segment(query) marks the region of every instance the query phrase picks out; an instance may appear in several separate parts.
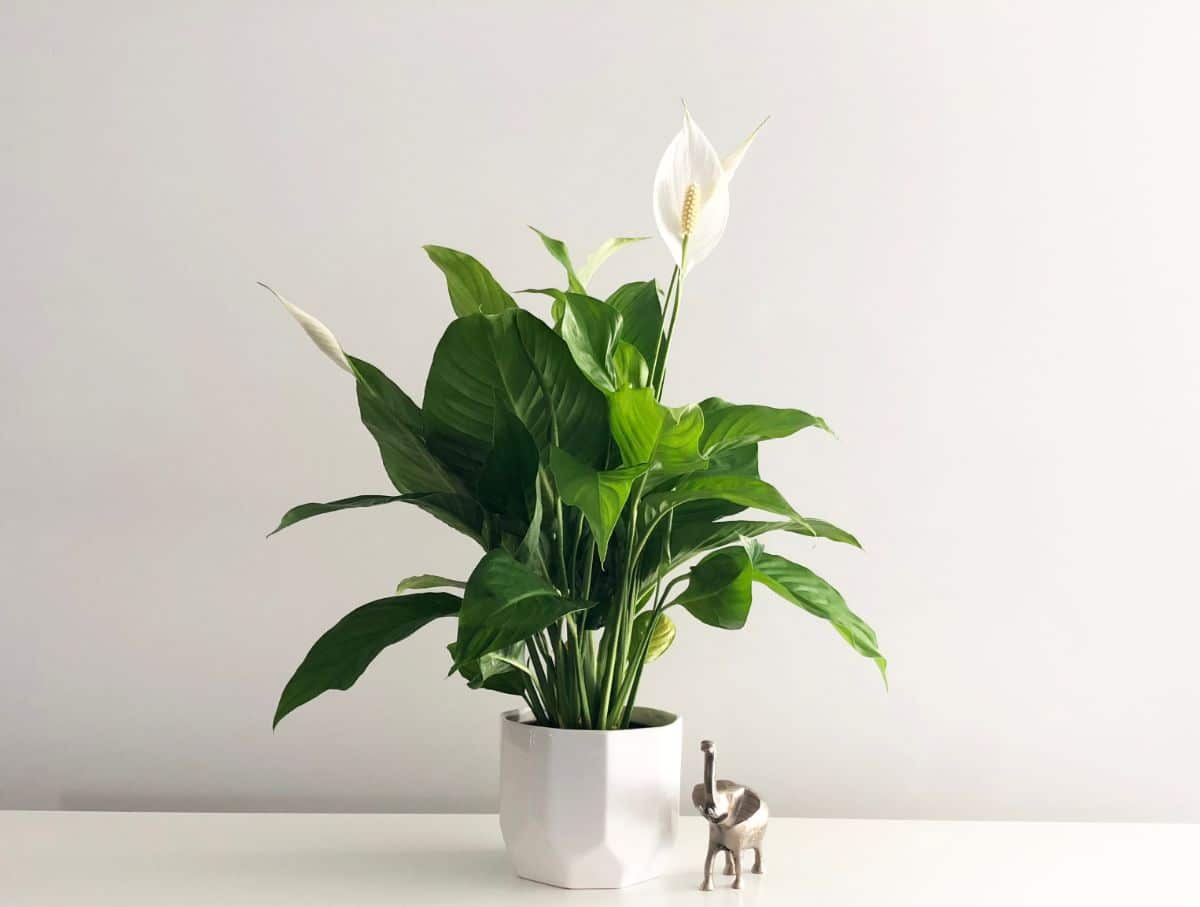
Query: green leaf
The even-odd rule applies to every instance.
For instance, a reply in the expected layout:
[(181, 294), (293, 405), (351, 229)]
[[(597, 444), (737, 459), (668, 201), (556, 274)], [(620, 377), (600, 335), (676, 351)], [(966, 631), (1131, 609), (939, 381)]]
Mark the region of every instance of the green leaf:
[(627, 245), (645, 240), (650, 237), (640, 236), (638, 237), (618, 237), (607, 240), (598, 248), (586, 257), (585, 264), (579, 269), (578, 279), (584, 288), (589, 284), (597, 269), (617, 250)]
[(576, 364), (593, 385), (606, 393), (611, 393), (617, 389), (613, 363), (613, 356), (621, 326), (621, 317), (611, 306), (586, 296), (569, 293), (565, 295), (565, 310), (561, 325), (561, 334)]
[(653, 390), (644, 388), (617, 391), (609, 397), (609, 420), (611, 432), (626, 465), (649, 464), (650, 471), (660, 476), (677, 475), (706, 468), (707, 464), (700, 454), (698, 444), (703, 428), (703, 415), (697, 406), (690, 406), (672, 409), (663, 406), (655, 400)]
[(539, 464), (539, 452), (529, 432), (513, 412), (503, 405), (497, 405), (493, 411), (494, 424), (492, 446), (484, 461), (477, 488), (480, 502), (492, 512), (515, 519), (525, 526), (529, 523)]
[(466, 585), (464, 582), (432, 574), (421, 574), (408, 577), (400, 581), (396, 587), (396, 595), (411, 590), (420, 590), (436, 588), (452, 588), (465, 589)]
[(787, 516), (796, 521), (804, 520), (772, 485), (760, 479), (736, 475), (713, 475), (701, 474), (687, 477), (679, 482), (674, 489), (649, 495), (644, 500), (644, 512), (648, 520), (652, 521), (663, 513), (690, 502), (716, 500)]
[(537, 233), (546, 249), (565, 269), (568, 279), (568, 286), (571, 292), (578, 293), (585, 293), (585, 285), (576, 274), (566, 244), (560, 240), (552, 238), (531, 225), (530, 229)]
[(561, 332), (561, 325), (564, 317), (566, 306), (566, 293), (560, 289), (552, 288), (528, 288), (517, 292), (522, 293), (543, 295), (552, 298), (551, 311), (551, 316), (555, 332)]
[(498, 316), (470, 315), (451, 322), (436, 349), (425, 388), (424, 412), (432, 448), (462, 475), (477, 475), (492, 445), (496, 407), (504, 406), (517, 415), (541, 452), (556, 444), (594, 467), (602, 464), (608, 446), (604, 397), (580, 372), (562, 339), (534, 315), (517, 308)]
[(731, 547), (711, 553), (690, 569), (687, 588), (673, 603), (681, 605), (702, 622), (723, 629), (740, 629), (746, 622), (752, 600), (750, 560), (745, 550), (739, 547)]
[(564, 598), (542, 578), (519, 563), (509, 553), (496, 548), (483, 557), (469, 578), (459, 618), (455, 667), (517, 643), (542, 630), (564, 615), (583, 608), (586, 604)]
[(349, 613), (318, 639), (286, 685), (280, 698), (273, 722), (274, 727), (290, 712), (328, 690), (347, 690), (352, 686), (378, 654), (385, 648), (407, 637), (434, 619), (455, 614), (460, 609), (460, 598), (448, 593), (428, 592), (404, 596), (391, 596), (368, 603)]
[(545, 576), (549, 575), (548, 559), (542, 533), (543, 509), (541, 484), (535, 481), (533, 491), (533, 505), (527, 529), (516, 549), (515, 554), (522, 565), (535, 572)]
[[(511, 695), (522, 695), (525, 686), (521, 676), (529, 671), (524, 665), (522, 670), (515, 668), (512, 661), (498, 653), (491, 653), (480, 658), (465, 663), (457, 667), (458, 672), (468, 681), (468, 686), (472, 689), (485, 689)], [(517, 657), (523, 648), (523, 644), (517, 644), (503, 651)], [(457, 643), (450, 643), (447, 647), (453, 661), (457, 650)]]
[(797, 409), (780, 409), (759, 405), (738, 405), (713, 397), (702, 401), (699, 405), (704, 414), (704, 430), (700, 445), (701, 450), (706, 456), (765, 440), (785, 437), (805, 428), (814, 426), (829, 430), (824, 420)]
[(613, 374), (618, 390), (629, 389), (642, 389), (648, 387), (650, 380), (649, 366), (636, 346), (626, 341), (618, 341), (612, 357)]
[(753, 579), (771, 589), (786, 600), (829, 622), (856, 652), (875, 661), (886, 683), (886, 661), (879, 649), (875, 632), (864, 621), (849, 609), (840, 593), (828, 583), (807, 568), (779, 556), (764, 552), (757, 543), (751, 543), (747, 556), (752, 565)]
[(293, 507), (284, 514), (276, 528), (270, 533), (268, 537), (300, 521), (316, 516), (347, 509), (369, 507), (393, 502), (411, 500), (410, 496), (402, 495), (359, 495), (324, 503), (311, 502)]
[(635, 345), (646, 362), (651, 364), (658, 350), (662, 329), (662, 309), (655, 280), (625, 284), (619, 288), (605, 301), (622, 316), (621, 339)]
[(429, 257), (444, 275), (454, 311), (460, 317), (477, 313), (496, 314), (516, 307), (516, 303), (483, 265), (470, 255), (451, 249), (434, 245), (425, 245), (424, 249)]
[(346, 356), (357, 382), (357, 396), (361, 420), (376, 441), (386, 471), (395, 488), (403, 494), (421, 496), (411, 498), (413, 503), (482, 544), (483, 512), (473, 500), (466, 487), (430, 449), (426, 439), (426, 421), (422, 412), (410, 398), (380, 370), (364, 360)]
[(564, 502), (579, 509), (583, 514), (596, 541), (602, 564), (605, 560), (609, 541), (630, 493), (634, 481), (645, 472), (645, 467), (626, 467), (600, 472), (581, 462), (559, 448), (551, 448), (549, 461), (559, 493)]
[[(644, 663), (648, 664), (662, 655), (672, 644), (676, 636), (676, 626), (667, 614), (660, 612), (654, 626), (646, 653)], [(631, 661), (634, 654), (640, 651), (642, 643), (655, 615), (653, 610), (640, 612), (635, 619), (632, 628)]]
[(826, 521), (805, 517), (802, 522), (794, 520), (773, 521), (731, 520), (714, 521), (682, 517), (677, 513), (674, 520), (670, 546), (673, 560), (685, 559), (699, 552), (725, 546), (742, 538), (753, 538), (773, 531), (783, 531), (809, 537), (817, 537), (862, 548), (853, 535)]

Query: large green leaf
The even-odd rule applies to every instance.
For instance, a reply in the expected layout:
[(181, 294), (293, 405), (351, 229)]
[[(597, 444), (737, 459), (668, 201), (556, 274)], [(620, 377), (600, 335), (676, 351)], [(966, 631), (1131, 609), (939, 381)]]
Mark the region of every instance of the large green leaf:
[(542, 451), (555, 444), (594, 466), (602, 465), (608, 442), (604, 396), (581, 374), (562, 339), (532, 314), (518, 309), (497, 316), (471, 315), (456, 320), (447, 329), (437, 347), (426, 383), (424, 409), (431, 447), (455, 469), (470, 476), (479, 472), (492, 443), (496, 406), (505, 406), (516, 414)]
[(664, 513), (692, 502), (715, 500), (783, 515), (801, 523), (803, 519), (773, 486), (763, 480), (739, 475), (708, 475), (703, 473), (683, 478), (673, 489), (648, 495), (643, 502), (643, 511), (648, 522), (653, 522)]
[(342, 510), (375, 506), (398, 501), (410, 501), (412, 496), (400, 495), (369, 495), (359, 495), (324, 503), (312, 502), (299, 505), (288, 510), (281, 519), (278, 525), (268, 536), (272, 535), (298, 522), (312, 517)]
[(444, 275), (454, 311), (460, 317), (477, 313), (496, 314), (516, 307), (516, 303), (483, 265), (470, 255), (449, 248), (427, 244), (424, 249), (429, 257)]
[[(482, 523), (483, 516), (476, 503), (468, 498), (436, 493), (419, 493), (390, 496), (380, 495), (361, 495), (324, 503), (313, 502), (295, 506), (285, 513), (279, 524), (267, 537), (308, 518), (342, 510), (375, 506), (395, 502), (411, 503), (437, 516), (456, 528), (463, 529), (457, 523), (454, 513), (471, 513), (473, 522)], [(470, 535), (476, 537), (473, 530)]]
[(562, 241), (549, 236), (533, 226), (529, 227), (538, 235), (547, 251), (564, 267), (568, 280), (568, 287), (571, 292), (578, 293), (585, 293), (585, 285), (577, 275), (569, 254), (566, 244)]
[(711, 553), (695, 565), (688, 574), (689, 580), (686, 589), (675, 600), (674, 604), (682, 605), (696, 618), (709, 625), (724, 629), (740, 629), (745, 623), (751, 604), (751, 566), (746, 551), (740, 547), (732, 547)]
[(779, 556), (767, 553), (756, 543), (750, 543), (747, 556), (752, 566), (754, 580), (770, 588), (786, 600), (817, 616), (829, 621), (848, 644), (861, 655), (871, 658), (877, 665), (886, 684), (886, 661), (879, 649), (875, 632), (864, 621), (849, 609), (840, 593), (828, 583), (807, 568)]
[[(651, 663), (667, 651), (676, 638), (676, 626), (667, 614), (658, 611), (657, 621), (653, 625), (644, 663)], [(655, 615), (653, 609), (639, 613), (633, 622), (630, 653), (631, 659), (640, 651)]]
[(569, 293), (564, 296), (565, 309), (561, 324), (561, 334), (579, 368), (592, 384), (606, 393), (611, 393), (618, 388), (613, 359), (622, 324), (621, 316), (612, 306), (584, 295)]
[(697, 406), (690, 406), (672, 409), (659, 404), (650, 388), (620, 390), (609, 397), (609, 421), (611, 432), (626, 465), (648, 464), (651, 472), (660, 477), (687, 473), (706, 468), (707, 462), (701, 457), (698, 446), (703, 428), (703, 415)]
[(742, 538), (753, 538), (773, 531), (783, 531), (805, 536), (821, 538), (862, 548), (853, 535), (826, 521), (804, 516), (803, 521), (793, 520), (772, 521), (730, 520), (713, 521), (684, 518), (677, 513), (674, 520), (671, 536), (671, 549), (673, 558), (685, 559), (699, 552), (725, 546)]
[[(662, 535), (667, 529), (662, 524), (657, 531), (639, 565), (639, 589), (650, 587), (659, 573), (665, 575), (697, 555), (772, 532), (781, 531), (809, 537), (817, 537), (861, 547), (853, 535), (826, 521), (804, 517), (803, 522), (795, 520), (764, 521), (744, 520), (714, 520), (706, 514), (689, 511), (688, 506), (677, 508), (671, 521), (670, 544), (663, 550)], [(653, 557), (663, 551), (658, 561)]]
[(864, 621), (849, 609), (839, 592), (809, 569), (779, 556), (764, 552), (759, 542), (749, 542), (744, 545), (734, 545), (711, 553), (690, 570), (688, 588), (672, 603), (682, 605), (702, 622), (725, 629), (738, 629), (744, 625), (751, 605), (751, 583), (756, 582), (766, 586), (786, 600), (831, 623), (841, 636), (859, 653), (874, 660), (886, 680), (886, 661), (879, 650), (875, 633)]
[(583, 608), (586, 604), (564, 598), (542, 578), (518, 562), (506, 551), (497, 548), (487, 553), (476, 567), (468, 581), (459, 617), (455, 667), (517, 643), (542, 630), (567, 613)]
[(662, 309), (655, 280), (625, 284), (618, 289), (605, 301), (622, 316), (621, 339), (635, 345), (648, 364), (652, 362), (659, 347), (662, 328)]
[(531, 515), (539, 464), (539, 453), (536, 445), (525, 426), (513, 412), (502, 404), (493, 409), (494, 424), (492, 445), (485, 459), (477, 486), (479, 499), (489, 510), (528, 525)]
[[(470, 689), (485, 689), (512, 695), (521, 695), (526, 687), (522, 677), (530, 672), (527, 665), (516, 666), (518, 657), (523, 648), (523, 644), (517, 644), (498, 653), (489, 653), (480, 658), (460, 664), (456, 669), (468, 682)], [(447, 648), (453, 662), (457, 649), (457, 643), (450, 643)]]
[(410, 398), (380, 370), (364, 360), (346, 356), (356, 379), (360, 418), (376, 441), (386, 471), (395, 488), (402, 493), (421, 495), (413, 503), (482, 544), (483, 514), (464, 485), (430, 449), (425, 436), (426, 421), (422, 412)]
[(647, 388), (650, 383), (650, 372), (648, 364), (636, 346), (631, 343), (622, 340), (617, 343), (612, 359), (613, 363), (613, 373), (618, 390)]
[(404, 596), (391, 596), (368, 603), (349, 613), (318, 639), (286, 685), (280, 698), (273, 722), (275, 726), (290, 712), (328, 690), (347, 690), (352, 686), (378, 654), (385, 648), (407, 637), (434, 619), (455, 614), (460, 608), (460, 599), (452, 594), (440, 592), (427, 592)]
[(578, 281), (586, 288), (596, 271), (614, 252), (627, 245), (645, 240), (650, 237), (638, 236), (640, 237), (617, 237), (607, 240), (599, 247), (587, 256), (584, 265), (578, 269)]
[(701, 451), (707, 456), (764, 440), (784, 437), (808, 427), (816, 426), (828, 431), (828, 427), (822, 419), (796, 409), (778, 409), (767, 406), (733, 404), (719, 398), (713, 397), (702, 401), (699, 405), (704, 414), (704, 429), (700, 444)]
[(550, 466), (562, 500), (582, 512), (597, 543), (602, 564), (605, 559), (610, 538), (630, 493), (634, 481), (645, 472), (645, 467), (625, 467), (599, 472), (559, 448), (550, 448)]

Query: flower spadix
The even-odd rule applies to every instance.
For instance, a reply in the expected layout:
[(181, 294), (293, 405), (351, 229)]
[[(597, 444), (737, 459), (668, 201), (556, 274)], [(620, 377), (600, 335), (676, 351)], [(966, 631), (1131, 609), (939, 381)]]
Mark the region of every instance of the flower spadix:
[(689, 271), (710, 254), (723, 235), (729, 215), (729, 182), (765, 120), (757, 127), (738, 148), (724, 158), (720, 156), (684, 106), (684, 126), (668, 146), (658, 166), (653, 189), (653, 205), (658, 230), (677, 264), (682, 262), (684, 236), (688, 237), (686, 267)]

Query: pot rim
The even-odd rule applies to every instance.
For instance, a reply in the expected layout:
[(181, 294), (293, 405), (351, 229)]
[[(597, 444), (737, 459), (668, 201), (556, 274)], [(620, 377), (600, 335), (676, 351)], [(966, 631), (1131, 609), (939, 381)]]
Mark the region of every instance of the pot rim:
[(592, 734), (593, 735), (656, 732), (666, 731), (678, 726), (681, 720), (677, 714), (665, 710), (642, 706), (634, 706), (631, 717), (636, 718), (640, 713), (643, 717), (655, 719), (657, 723), (622, 729), (608, 730), (548, 727), (525, 722), (534, 718), (532, 711), (527, 708), (510, 709), (502, 712), (500, 717), (502, 726), (514, 725), (548, 735)]

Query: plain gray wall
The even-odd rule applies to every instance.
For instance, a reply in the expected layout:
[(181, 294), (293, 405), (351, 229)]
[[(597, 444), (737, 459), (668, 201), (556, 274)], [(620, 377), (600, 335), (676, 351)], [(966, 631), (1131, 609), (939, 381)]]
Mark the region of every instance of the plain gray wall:
[[(498, 696), (445, 679), (450, 622), (437, 624), (379, 658), (350, 695), (328, 694), (269, 730), (278, 691), (314, 639), (345, 612), (417, 571), (465, 576), (478, 553), (440, 524), (401, 506), (332, 516), (262, 538), (289, 505), (388, 489), (370, 438), (357, 422), (350, 381), (321, 357), (255, 280), (268, 280), (333, 327), (349, 351), (378, 363), (419, 399), (433, 346), (451, 315), (442, 281), (418, 247), (431, 241), (473, 252), (511, 289), (552, 284), (560, 273), (524, 224), (534, 224), (586, 251), (610, 235), (654, 232), (649, 190), (659, 155), (680, 124), (681, 95), (721, 150), (730, 150), (764, 114), (774, 115), (737, 175), (728, 235), (690, 280), (667, 396), (678, 403), (710, 396), (806, 408), (828, 418), (841, 440), (810, 433), (768, 447), (763, 469), (801, 508), (858, 532), (866, 552), (785, 539), (776, 546), (828, 576), (876, 628), (891, 663), (892, 690), (825, 625), (766, 594), (736, 635), (682, 620), (674, 651), (648, 671), (642, 700), (684, 714), (687, 739), (716, 738), (725, 772), (762, 788), (779, 815), (1200, 820), (1196, 553), (1200, 440), (1196, 10), (1193, 4), (1057, 3), (395, 3), (7, 4), (0, 16), (2, 206), (3, 608), (0, 612), (0, 807), (60, 808), (483, 811), (495, 808)], [(596, 288), (670, 272), (658, 238), (612, 259)]]

